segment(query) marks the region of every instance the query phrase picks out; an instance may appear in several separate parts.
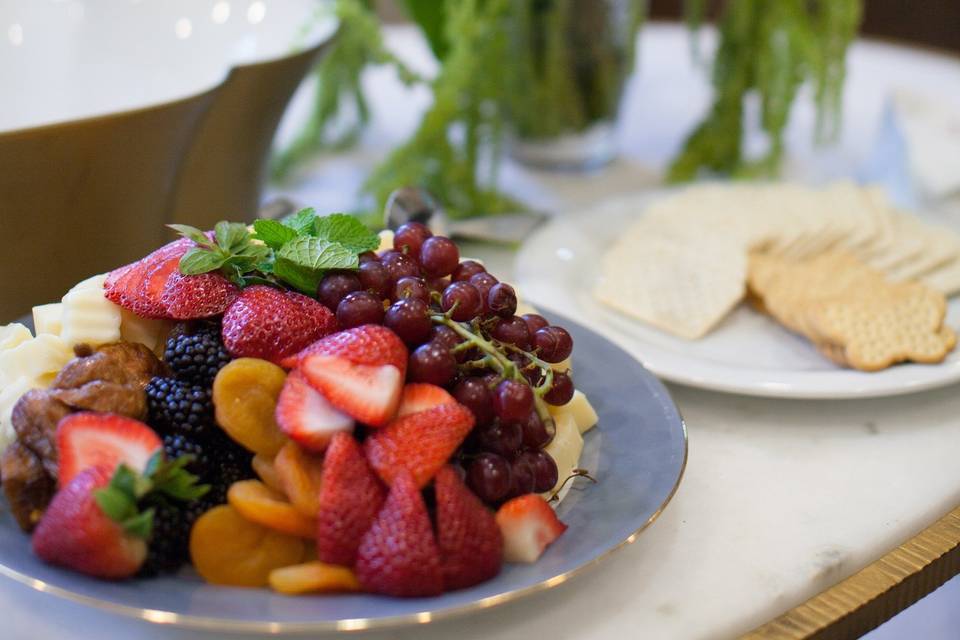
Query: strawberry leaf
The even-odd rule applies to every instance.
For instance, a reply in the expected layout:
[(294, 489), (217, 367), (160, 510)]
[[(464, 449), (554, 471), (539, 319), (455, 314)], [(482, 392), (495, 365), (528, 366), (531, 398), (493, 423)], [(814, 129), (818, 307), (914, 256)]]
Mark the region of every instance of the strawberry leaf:
[(121, 522), (121, 525), (127, 533), (146, 540), (149, 540), (152, 534), (154, 514), (155, 510), (151, 507), (144, 511), (134, 515)]

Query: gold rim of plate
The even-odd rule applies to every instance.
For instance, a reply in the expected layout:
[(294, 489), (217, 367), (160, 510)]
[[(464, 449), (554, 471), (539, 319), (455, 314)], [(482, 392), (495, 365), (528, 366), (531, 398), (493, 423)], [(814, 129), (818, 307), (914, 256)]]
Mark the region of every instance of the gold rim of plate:
[(604, 561), (610, 555), (636, 540), (663, 512), (675, 496), (685, 473), (689, 451), (688, 430), (683, 416), (668, 390), (664, 387), (667, 397), (676, 409), (683, 437), (683, 458), (677, 478), (667, 497), (659, 507), (640, 527), (607, 551), (566, 572), (535, 584), (474, 601), (466, 605), (435, 611), (426, 610), (416, 613), (378, 618), (357, 618), (332, 621), (301, 622), (239, 621), (229, 619), (176, 613), (169, 611), (128, 606), (85, 595), (72, 590), (56, 586), (14, 570), (0, 563), (0, 574), (36, 590), (108, 612), (157, 624), (167, 624), (187, 628), (217, 631), (238, 632), (287, 633), (323, 631), (356, 631), (407, 626), (449, 619), (515, 601), (529, 595), (547, 590), (562, 584)]

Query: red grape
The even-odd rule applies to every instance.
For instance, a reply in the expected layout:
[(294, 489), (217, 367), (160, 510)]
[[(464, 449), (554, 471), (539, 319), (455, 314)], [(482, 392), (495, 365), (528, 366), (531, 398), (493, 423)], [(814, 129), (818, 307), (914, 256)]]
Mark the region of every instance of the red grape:
[(348, 294), (356, 291), (360, 291), (363, 287), (358, 276), (352, 272), (336, 271), (330, 273), (323, 277), (318, 286), (317, 295), (318, 300), (331, 310), (336, 311), (341, 300)]
[(430, 292), (425, 282), (422, 278), (407, 276), (398, 280), (393, 289), (393, 300), (400, 300), (406, 298), (413, 298), (418, 299), (429, 305), (430, 298)]
[(506, 497), (512, 488), (512, 481), (510, 464), (502, 457), (491, 453), (481, 453), (470, 464), (467, 470), (467, 484), (476, 495), (483, 501), (489, 504), (497, 503)]
[(458, 265), (451, 275), (452, 281), (468, 281), (474, 275), (478, 273), (482, 273), (486, 271), (485, 267), (478, 262), (471, 260), (465, 260)]
[(457, 365), (456, 360), (448, 348), (441, 344), (433, 342), (428, 342), (415, 349), (410, 356), (408, 366), (408, 381), (430, 383), (440, 386), (444, 386), (453, 380), (457, 371)]
[(533, 410), (534, 400), (533, 392), (530, 386), (525, 383), (514, 380), (503, 380), (497, 387), (494, 393), (494, 411), (501, 420), (519, 423), (527, 419), (529, 413)]
[(462, 339), (454, 330), (447, 326), (443, 325), (436, 325), (431, 329), (430, 336), (430, 340), (438, 342), (447, 346), (447, 348), (451, 349), (461, 343)]
[(549, 322), (541, 315), (533, 313), (529, 313), (521, 316), (528, 326), (530, 334), (533, 335), (536, 331), (549, 325)]
[(469, 409), (474, 415), (478, 426), (484, 426), (491, 423), (494, 419), (493, 398), (491, 391), (480, 377), (467, 377), (459, 381), (453, 391), (454, 398)]
[(553, 363), (561, 362), (570, 356), (573, 346), (573, 340), (567, 331), (561, 327), (555, 326), (550, 326), (537, 330), (533, 335), (533, 344), (538, 350), (538, 355), (542, 360)]
[(429, 308), (421, 299), (409, 298), (396, 301), (388, 308), (384, 317), (383, 324), (397, 334), (403, 341), (412, 346), (422, 344), (430, 338), (432, 325), (429, 315)]
[(490, 424), (477, 428), (476, 435), (477, 443), (482, 450), (500, 455), (509, 458), (513, 457), (522, 446), (523, 432), (520, 424), (501, 421), (496, 421)]
[(484, 305), (484, 309), (486, 309), (486, 303), (489, 292), (492, 287), (499, 282), (494, 276), (486, 272), (481, 272), (470, 277), (469, 282), (475, 286), (479, 292)]
[(503, 343), (511, 344), (521, 349), (528, 349), (531, 343), (530, 336), (526, 323), (522, 319), (515, 317), (504, 319), (499, 319), (490, 331), (490, 335), (495, 339)]
[(453, 282), (443, 291), (441, 304), (444, 311), (448, 312), (453, 309), (451, 316), (453, 320), (460, 322), (472, 320), (479, 314), (482, 308), (480, 293), (473, 285), (465, 282)]
[(368, 262), (380, 262), (380, 258), (375, 252), (371, 251), (367, 251), (358, 255), (359, 264), (364, 264)]
[(406, 276), (420, 276), (420, 268), (415, 259), (407, 255), (394, 250), (385, 252), (381, 257), (381, 261), (387, 272), (389, 279), (393, 283)]
[(451, 281), (449, 277), (438, 277), (436, 278), (427, 278), (426, 281), (428, 287), (431, 292), (441, 292), (449, 285)]
[(503, 318), (509, 318), (513, 316), (516, 311), (517, 305), (517, 297), (513, 288), (509, 284), (501, 283), (497, 283), (491, 287), (487, 295), (487, 303), (485, 308), (490, 312)]
[(382, 298), (366, 291), (356, 291), (346, 295), (337, 307), (336, 316), (341, 328), (345, 329), (366, 324), (382, 324), (384, 317), (384, 312)]
[(555, 424), (552, 419), (544, 421), (540, 418), (536, 411), (532, 411), (527, 419), (522, 423), (523, 431), (523, 445), (532, 449), (539, 449), (547, 446), (553, 439), (555, 435)]
[(384, 298), (390, 296), (390, 280), (386, 269), (379, 260), (375, 261), (372, 260), (360, 263), (358, 271), (358, 277), (363, 289)]
[(544, 451), (538, 450), (527, 450), (520, 454), (517, 459), (526, 461), (530, 466), (533, 472), (534, 484), (533, 491), (540, 493), (547, 492), (554, 488), (558, 480), (558, 469), (556, 463), (551, 456)]
[(431, 277), (446, 276), (452, 273), (459, 263), (459, 251), (455, 243), (448, 238), (441, 236), (433, 236), (425, 240), (420, 248), (419, 258), (425, 272)]
[(417, 222), (407, 222), (399, 227), (395, 232), (393, 244), (395, 250), (400, 251), (415, 258), (419, 256), (421, 246), (426, 239), (432, 236), (431, 232), (424, 224)]
[(553, 376), (553, 383), (550, 391), (545, 394), (543, 398), (546, 402), (552, 405), (558, 406), (566, 404), (572, 399), (575, 389), (572, 379), (569, 373), (555, 372)]
[(516, 497), (534, 492), (536, 485), (535, 470), (532, 463), (527, 457), (519, 456), (510, 465), (512, 481), (511, 489), (509, 493), (509, 497)]

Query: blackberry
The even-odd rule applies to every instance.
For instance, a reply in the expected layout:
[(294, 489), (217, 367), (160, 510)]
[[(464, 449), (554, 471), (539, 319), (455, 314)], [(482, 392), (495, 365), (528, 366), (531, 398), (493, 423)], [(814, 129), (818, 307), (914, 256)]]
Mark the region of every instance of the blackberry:
[(205, 497), (183, 504), (174, 504), (165, 501), (155, 505), (152, 532), (146, 559), (139, 572), (141, 576), (155, 576), (159, 574), (174, 572), (189, 561), (189, 537), (193, 523), (207, 510), (213, 506)]
[(220, 429), (215, 423), (211, 387), (196, 385), (172, 378), (155, 377), (146, 386), (148, 413), (148, 422), (161, 434), (180, 434), (199, 439), (211, 433), (219, 433)]
[(219, 370), (229, 362), (231, 358), (222, 341), (220, 326), (216, 323), (196, 323), (181, 326), (171, 334), (166, 343), (164, 358), (176, 378), (190, 383), (210, 387), (214, 379)]
[(195, 440), (179, 434), (165, 435), (163, 440), (166, 459), (174, 459), (182, 455), (191, 455), (195, 459), (186, 466), (188, 471), (198, 476), (200, 483), (209, 485), (210, 489), (202, 500), (212, 506), (226, 502), (227, 491), (234, 482), (255, 477), (251, 466), (252, 454), (235, 443), (221, 432), (203, 440)]

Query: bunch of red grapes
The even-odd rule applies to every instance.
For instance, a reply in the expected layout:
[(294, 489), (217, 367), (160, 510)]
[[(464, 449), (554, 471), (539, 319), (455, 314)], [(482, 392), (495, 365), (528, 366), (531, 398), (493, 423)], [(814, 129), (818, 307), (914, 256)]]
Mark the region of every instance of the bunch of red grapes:
[(492, 506), (525, 493), (550, 491), (559, 480), (556, 463), (544, 449), (554, 437), (555, 427), (545, 405), (563, 405), (570, 401), (575, 390), (569, 371), (555, 371), (551, 365), (568, 359), (574, 345), (570, 333), (537, 314), (516, 315), (517, 297), (513, 288), (487, 272), (483, 265), (471, 260), (461, 262), (458, 246), (447, 237), (434, 236), (425, 225), (410, 221), (399, 228), (394, 235), (394, 249), (379, 255), (369, 252), (360, 256), (359, 270), (329, 273), (318, 286), (318, 299), (335, 312), (342, 328), (379, 323), (394, 331), (411, 348), (407, 381), (426, 382), (444, 387), (476, 416), (476, 427), (456, 457), (466, 473), (467, 483), (480, 498)]

